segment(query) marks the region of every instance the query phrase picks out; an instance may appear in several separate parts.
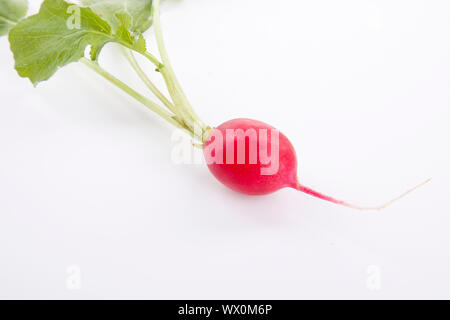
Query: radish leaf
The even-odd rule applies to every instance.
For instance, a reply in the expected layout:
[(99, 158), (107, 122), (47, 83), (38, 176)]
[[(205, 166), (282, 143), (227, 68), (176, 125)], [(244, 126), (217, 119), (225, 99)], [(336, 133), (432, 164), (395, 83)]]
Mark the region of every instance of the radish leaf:
[(114, 40), (110, 26), (89, 8), (82, 8), (68, 3), (62, 0), (45, 0), (38, 14), (29, 17), (19, 22), (9, 33), (9, 38), (15, 61), (15, 67), (20, 76), (29, 78), (34, 85), (49, 78), (61, 67), (78, 60), (83, 57), (86, 46), (91, 45), (98, 50), (108, 42)]
[(135, 45), (135, 50), (141, 53), (145, 53), (147, 49), (146, 48), (146, 42), (142, 34), (139, 34), (139, 35), (134, 45)]
[(101, 50), (109, 42), (115, 42), (139, 52), (145, 52), (145, 41), (140, 33), (135, 35), (131, 34), (132, 18), (129, 14), (124, 12), (116, 14), (117, 26), (117, 32), (112, 32), (111, 26), (90, 8), (78, 6), (62, 0), (45, 0), (40, 9), (39, 13), (22, 20), (10, 30), (9, 35), (10, 44), (15, 60), (15, 67), (20, 76), (29, 78), (34, 85), (51, 77), (59, 68), (83, 58), (86, 46), (91, 46), (90, 54), (91, 60), (97, 60)]
[(131, 18), (129, 31), (134, 34), (138, 34), (144, 32), (151, 26), (151, 22), (150, 18), (151, 16), (152, 0), (81, 0), (82, 5), (89, 7), (96, 13), (110, 24), (114, 32), (118, 29), (123, 22), (118, 16), (126, 14)]
[(119, 38), (126, 43), (133, 45), (134, 41), (133, 37), (130, 32), (129, 29), (131, 25), (131, 18), (128, 14), (124, 13), (118, 13), (117, 15), (116, 13), (116, 18), (120, 21), (120, 25), (118, 28), (116, 33)]
[(10, 28), (11, 28), (21, 19), (26, 15), (28, 8), (28, 4), (27, 0), (1, 0), (0, 7), (0, 36), (7, 34)]

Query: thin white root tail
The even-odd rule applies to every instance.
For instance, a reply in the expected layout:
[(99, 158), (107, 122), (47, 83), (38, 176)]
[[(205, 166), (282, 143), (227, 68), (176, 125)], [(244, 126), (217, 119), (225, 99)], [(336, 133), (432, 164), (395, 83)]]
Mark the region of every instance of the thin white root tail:
[(432, 180), (432, 178), (430, 178), (418, 185), (412, 188), (395, 198), (389, 201), (382, 205), (373, 207), (364, 207), (358, 206), (344, 202), (340, 203), (343, 205), (354, 209), (363, 210), (381, 210), (391, 205), (409, 194), (423, 186)]

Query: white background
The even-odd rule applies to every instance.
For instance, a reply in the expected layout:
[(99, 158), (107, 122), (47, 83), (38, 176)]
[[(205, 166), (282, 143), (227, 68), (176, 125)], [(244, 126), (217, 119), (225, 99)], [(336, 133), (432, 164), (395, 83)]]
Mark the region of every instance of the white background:
[[(327, 1), (215, 0), (166, 1), (162, 7), (164, 33), (173, 64), (194, 107), (208, 125), (216, 125), (235, 117), (249, 117), (265, 121), (281, 129), (291, 140), (299, 156), (301, 182), (320, 191), (362, 205), (383, 202), (432, 176), (434, 181), (382, 212), (360, 212), (328, 203), (288, 189), (263, 197), (248, 197), (233, 193), (217, 182), (203, 165), (176, 165), (171, 159), (173, 129), (157, 117), (78, 63), (62, 69), (50, 80), (34, 88), (28, 80), (17, 77), (6, 37), (0, 40), (0, 298), (268, 298), (450, 298), (449, 122), (450, 118), (450, 2), (446, 0)], [(100, 64), (141, 91), (146, 92), (115, 46), (107, 46)], [(33, 1), (32, 12), (37, 10), (40, 1)], [(149, 48), (156, 49), (149, 32)], [(145, 69), (151, 72), (154, 67), (144, 62)]]

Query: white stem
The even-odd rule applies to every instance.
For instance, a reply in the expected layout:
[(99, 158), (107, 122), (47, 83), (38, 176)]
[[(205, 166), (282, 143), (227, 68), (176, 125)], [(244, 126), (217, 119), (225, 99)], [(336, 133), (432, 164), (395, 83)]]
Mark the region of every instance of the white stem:
[(143, 96), (120, 80), (115, 77), (102, 68), (99, 64), (90, 60), (86, 58), (83, 58), (79, 61), (81, 62), (92, 70), (100, 75), (114, 85), (122, 90), (154, 112), (174, 126), (189, 132), (191, 134), (192, 134), (177, 121), (172, 114), (168, 112), (163, 108), (149, 99)]
[(176, 113), (175, 107), (153, 83), (144, 72), (137, 62), (131, 50), (126, 48), (124, 48), (125, 55), (127, 59), (130, 63), (133, 68), (144, 83), (150, 90), (168, 109), (174, 113)]
[(200, 119), (192, 108), (187, 98), (180, 85), (171, 65), (170, 60), (165, 45), (162, 33), (160, 18), (160, 0), (153, 0), (153, 25), (154, 27), (156, 40), (163, 65), (163, 70), (160, 71), (165, 75), (165, 77), (168, 88), (173, 100), (176, 105), (181, 105), (181, 110), (183, 114), (183, 118), (188, 124), (192, 126), (191, 120), (194, 122), (194, 126), (199, 125), (203, 131), (206, 127), (204, 123)]

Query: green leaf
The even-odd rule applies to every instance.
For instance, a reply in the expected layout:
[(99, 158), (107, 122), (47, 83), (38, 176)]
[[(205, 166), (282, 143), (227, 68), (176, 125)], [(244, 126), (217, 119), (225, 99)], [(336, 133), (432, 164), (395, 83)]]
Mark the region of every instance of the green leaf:
[(139, 34), (138, 38), (137, 39), (134, 44), (135, 50), (141, 53), (145, 53), (146, 51), (146, 42), (142, 34)]
[(108, 41), (102, 41), (96, 44), (92, 45), (91, 44), (90, 54), (91, 60), (96, 61), (98, 60), (99, 55), (101, 51)]
[(97, 57), (102, 47), (109, 41), (115, 41), (115, 37), (111, 33), (111, 27), (89, 8), (83, 8), (66, 2), (62, 0), (45, 0), (40, 9), (39, 13), (22, 20), (9, 31), (9, 39), (15, 60), (15, 67), (20, 76), (29, 78), (34, 85), (49, 78), (61, 67), (78, 60), (84, 56), (85, 47), (92, 45), (91, 56)]
[[(116, 15), (117, 19), (121, 22), (116, 32), (115, 37), (116, 37), (115, 41), (125, 45), (131, 48), (136, 48), (137, 51), (141, 52), (143, 51), (138, 51), (143, 47), (141, 42), (143, 38), (141, 33), (138, 37), (133, 37), (129, 30), (131, 23), (131, 17), (125, 13), (121, 13)], [(100, 52), (105, 44), (102, 43), (91, 47), (90, 55), (92, 60), (97, 60)], [(144, 53), (145, 51), (145, 43), (144, 45)]]
[(0, 0), (0, 36), (7, 34), (10, 28), (11, 28), (21, 19), (26, 15), (28, 8), (28, 0)]
[(117, 30), (116, 33), (117, 37), (122, 41), (131, 45), (133, 45), (134, 41), (134, 39), (129, 30), (131, 25), (131, 17), (126, 13), (118, 13), (117, 15), (116, 13), (116, 18), (120, 21), (120, 25)]
[(126, 14), (131, 17), (131, 26), (128, 28), (131, 33), (138, 34), (147, 30), (151, 25), (151, 20), (152, 0), (81, 0), (82, 5), (88, 6), (101, 17), (107, 21), (115, 32), (119, 28), (122, 23), (116, 15)]

